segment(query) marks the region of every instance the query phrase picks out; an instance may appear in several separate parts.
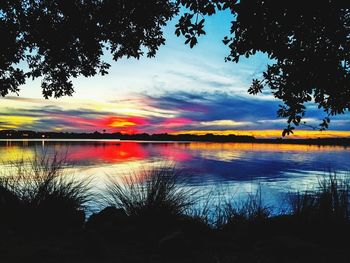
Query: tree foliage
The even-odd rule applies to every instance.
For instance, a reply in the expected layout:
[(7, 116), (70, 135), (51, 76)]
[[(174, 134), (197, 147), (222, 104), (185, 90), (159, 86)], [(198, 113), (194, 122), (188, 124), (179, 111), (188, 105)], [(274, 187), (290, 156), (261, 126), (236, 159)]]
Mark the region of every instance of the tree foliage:
[(170, 1), (164, 0), (141, 1), (136, 0), (3, 0), (0, 3), (0, 36), (2, 47), (0, 55), (0, 94), (4, 96), (11, 92), (18, 92), (20, 85), (25, 83), (26, 78), (33, 78), (42, 77), (42, 90), (44, 98), (72, 95), (73, 89), (71, 78), (81, 75), (87, 77), (93, 76), (97, 74), (106, 74), (110, 65), (101, 59), (104, 50), (110, 50), (115, 61), (125, 56), (138, 58), (145, 53), (150, 57), (154, 56), (159, 46), (164, 43), (162, 28), (166, 23), (177, 11), (176, 5)]
[(74, 93), (71, 78), (81, 75), (86, 77), (107, 73), (110, 65), (102, 60), (103, 51), (110, 50), (115, 61), (124, 56), (138, 58), (145, 54), (152, 57), (164, 42), (162, 27), (183, 8), (175, 32), (176, 36), (185, 36), (185, 43), (193, 47), (198, 43), (198, 37), (205, 34), (205, 18), (224, 10), (231, 12), (232, 16), (231, 34), (222, 40), (230, 48), (226, 61), (238, 62), (241, 57), (249, 57), (257, 52), (264, 52), (273, 60), (272, 64), (268, 65), (261, 78), (253, 80), (248, 92), (257, 95), (267, 88), (283, 103), (277, 113), (281, 117), (287, 118), (288, 125), (283, 134), (293, 133), (294, 126), (301, 125), (306, 109), (305, 104), (312, 102), (325, 111), (325, 117), (319, 128), (326, 129), (330, 121), (330, 116), (343, 113), (350, 109), (350, 4), (343, 0), (321, 0), (309, 3), (299, 0), (289, 1), (271, 0), (102, 0), (1, 0), (0, 5), (0, 36), (2, 47), (0, 55), (0, 94), (4, 96), (11, 92), (18, 92), (20, 85), (25, 83), (26, 78), (42, 77), (43, 97), (60, 97)]

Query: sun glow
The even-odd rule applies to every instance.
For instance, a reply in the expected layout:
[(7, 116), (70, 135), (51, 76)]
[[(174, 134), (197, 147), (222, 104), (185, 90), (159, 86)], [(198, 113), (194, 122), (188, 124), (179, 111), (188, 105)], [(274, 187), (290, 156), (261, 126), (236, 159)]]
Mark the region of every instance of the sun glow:
[(107, 126), (112, 127), (120, 127), (135, 126), (136, 124), (136, 123), (129, 121), (121, 119), (116, 119)]

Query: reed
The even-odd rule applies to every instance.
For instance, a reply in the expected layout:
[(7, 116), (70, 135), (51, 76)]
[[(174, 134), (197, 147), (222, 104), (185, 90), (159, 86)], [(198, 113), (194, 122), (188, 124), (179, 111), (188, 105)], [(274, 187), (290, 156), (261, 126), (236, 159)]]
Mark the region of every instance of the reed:
[(121, 181), (111, 178), (106, 191), (106, 200), (108, 204), (124, 209), (127, 214), (131, 216), (149, 216), (153, 217), (162, 216), (177, 216), (184, 215), (189, 208), (194, 204), (194, 193), (193, 189), (187, 188), (175, 166), (170, 164), (164, 164), (157, 167), (153, 167), (147, 170), (145, 169), (142, 170), (123, 177)]
[(335, 173), (330, 173), (318, 179), (318, 185), (316, 189), (302, 192), (292, 193), (289, 194), (289, 201), (291, 209), (291, 214), (300, 218), (316, 222), (340, 222), (344, 223), (349, 221), (350, 197), (350, 184), (346, 176), (340, 176)]
[(75, 179), (73, 175), (67, 174), (67, 162), (65, 157), (58, 154), (54, 154), (50, 156), (46, 154), (36, 154), (34, 158), (17, 162), (11, 164), (11, 169), (5, 174), (0, 177), (0, 207), (2, 212), (1, 221), (13, 227), (20, 227), (27, 228), (34, 225), (41, 229), (51, 228), (58, 229), (80, 226), (84, 225), (85, 213), (92, 198), (89, 179), (83, 181)]

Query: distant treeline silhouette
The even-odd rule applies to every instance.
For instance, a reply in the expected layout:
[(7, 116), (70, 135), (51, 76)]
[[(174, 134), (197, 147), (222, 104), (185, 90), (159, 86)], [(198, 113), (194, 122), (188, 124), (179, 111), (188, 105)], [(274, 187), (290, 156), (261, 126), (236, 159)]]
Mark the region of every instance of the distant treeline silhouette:
[(211, 142), (233, 142), (256, 143), (265, 143), (288, 144), (299, 144), (322, 145), (335, 145), (350, 146), (350, 137), (336, 138), (290, 139), (282, 138), (260, 139), (247, 135), (237, 135), (233, 134), (227, 135), (217, 135), (209, 133), (204, 135), (188, 134), (170, 134), (166, 133), (158, 134), (149, 134), (145, 133), (135, 134), (126, 134), (118, 132), (112, 133), (100, 132), (96, 131), (91, 133), (56, 132), (55, 132), (41, 132), (26, 130), (0, 130), (0, 139), (114, 139), (125, 140), (148, 141), (188, 141)]
[(0, 138), (5, 139), (47, 139), (45, 138), (52, 139), (109, 139), (132, 140), (138, 140), (161, 141), (213, 141), (224, 142), (228, 141), (235, 142), (252, 142), (256, 140), (253, 136), (244, 135), (240, 136), (232, 134), (233, 135), (221, 135), (207, 134), (203, 135), (185, 134), (179, 134), (177, 135), (164, 133), (160, 134), (149, 134), (145, 133), (135, 134), (126, 134), (118, 132), (112, 133), (101, 133), (96, 131), (92, 133), (82, 133), (60, 132), (42, 132), (19, 130), (2, 130), (0, 133)]

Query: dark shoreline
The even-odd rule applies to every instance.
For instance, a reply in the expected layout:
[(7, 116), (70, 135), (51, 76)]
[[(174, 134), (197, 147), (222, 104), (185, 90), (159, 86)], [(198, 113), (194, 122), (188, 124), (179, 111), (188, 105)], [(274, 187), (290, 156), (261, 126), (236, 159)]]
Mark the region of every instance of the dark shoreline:
[[(34, 262), (56, 263), (60, 262), (89, 263), (108, 263), (112, 262), (139, 263), (149, 262), (160, 263), (166, 262), (173, 263), (183, 262), (218, 263), (240, 262), (245, 263), (266, 263), (293, 262), (297, 263), (326, 262), (348, 262), (350, 224), (348, 203), (349, 199), (349, 188), (331, 174), (323, 188), (313, 192), (290, 193), (289, 199), (291, 210), (272, 216), (270, 208), (259, 201), (258, 192), (240, 205), (231, 201), (231, 207), (224, 204), (215, 209), (218, 219), (211, 222), (207, 210), (190, 213), (170, 213), (173, 205), (182, 200), (187, 200), (188, 196), (183, 199), (165, 199), (157, 200), (150, 206), (142, 206), (140, 210), (128, 210), (126, 206), (113, 204), (103, 207), (87, 218), (82, 206), (75, 206), (71, 209), (67, 209), (67, 202), (73, 197), (73, 205), (79, 203), (80, 198), (89, 198), (81, 185), (72, 189), (73, 196), (59, 194), (45, 190), (45, 198), (39, 203), (34, 199), (28, 202), (21, 200), (21, 191), (9, 192), (4, 183), (0, 195), (3, 201), (0, 205), (3, 213), (0, 219), (0, 260), (7, 263)], [(69, 184), (60, 181), (58, 193), (65, 193), (64, 189), (71, 189)], [(127, 204), (136, 196), (132, 193), (126, 199)], [(36, 196), (36, 189), (29, 189)], [(176, 197), (182, 193), (175, 190)]]
[(109, 140), (132, 141), (157, 142), (213, 142), (222, 143), (226, 142), (235, 143), (257, 143), (280, 144), (287, 144), (310, 145), (344, 146), (345, 147), (350, 146), (350, 137), (338, 138), (326, 138), (304, 139), (290, 139), (286, 138), (264, 139), (259, 139), (252, 136), (226, 135), (219, 135), (209, 134), (203, 135), (181, 134), (176, 135), (164, 133), (165, 134), (145, 134), (147, 133), (137, 134), (107, 133), (93, 132), (95, 133), (79, 133), (57, 132), (44, 132), (28, 131), (6, 130), (2, 130), (0, 133), (0, 139), (5, 140), (13, 139), (18, 140), (24, 139), (25, 140), (65, 140), (63, 139), (72, 140)]

